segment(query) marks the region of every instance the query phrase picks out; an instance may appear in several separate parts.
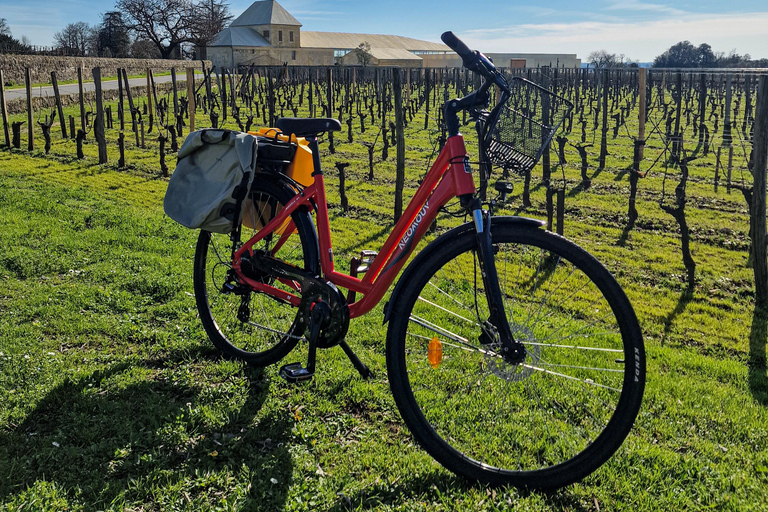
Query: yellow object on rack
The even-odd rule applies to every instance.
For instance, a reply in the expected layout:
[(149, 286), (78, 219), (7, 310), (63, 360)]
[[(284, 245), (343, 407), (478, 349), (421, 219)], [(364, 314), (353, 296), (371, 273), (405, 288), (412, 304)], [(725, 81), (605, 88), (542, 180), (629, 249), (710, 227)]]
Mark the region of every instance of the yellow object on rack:
[(293, 142), (297, 144), (297, 148), (295, 156), (286, 170), (285, 174), (295, 181), (304, 186), (311, 186), (314, 182), (314, 178), (312, 174), (314, 168), (313, 163), (312, 153), (309, 147), (309, 142), (303, 137), (297, 137), (291, 133), (290, 137), (281, 133), (277, 128), (261, 128), (257, 131), (247, 132), (252, 135), (274, 138), (276, 136), (280, 140)]

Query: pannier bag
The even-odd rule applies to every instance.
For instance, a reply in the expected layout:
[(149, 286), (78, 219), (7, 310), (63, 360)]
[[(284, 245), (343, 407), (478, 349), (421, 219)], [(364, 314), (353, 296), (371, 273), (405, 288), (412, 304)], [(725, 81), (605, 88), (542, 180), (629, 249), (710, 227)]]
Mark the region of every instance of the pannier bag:
[(164, 201), (164, 212), (174, 220), (189, 228), (198, 228), (219, 233), (230, 233), (240, 221), (241, 204), (249, 192), (254, 178), (258, 145), (257, 138), (249, 134), (226, 130), (204, 129), (189, 134), (179, 152), (177, 166), (169, 182)]

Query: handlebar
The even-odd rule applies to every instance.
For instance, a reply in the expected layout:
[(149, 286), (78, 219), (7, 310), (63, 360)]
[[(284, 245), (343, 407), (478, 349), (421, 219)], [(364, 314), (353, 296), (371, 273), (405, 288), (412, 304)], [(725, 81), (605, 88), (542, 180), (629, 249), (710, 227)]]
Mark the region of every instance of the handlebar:
[(446, 31), (441, 36), (442, 41), (459, 55), (462, 57), (465, 67), (468, 64), (467, 59), (469, 59), (473, 53), (452, 31)]
[[(447, 31), (440, 36), (443, 42), (458, 54), (462, 59), (464, 67), (479, 74), (485, 79), (479, 89), (462, 98), (448, 101), (444, 106), (445, 118), (449, 136), (457, 135), (459, 131), (459, 121), (457, 115), (460, 111), (487, 107), (490, 100), (489, 90), (491, 85), (496, 85), (502, 90), (502, 97), (499, 106), (504, 103), (509, 96), (510, 90), (506, 78), (495, 67), (491, 60), (477, 50), (473, 51), (451, 31)], [(493, 110), (498, 114), (498, 109)]]
[(468, 69), (478, 73), (493, 84), (498, 86), (504, 91), (509, 92), (508, 83), (489, 58), (477, 50), (473, 51), (451, 31), (446, 31), (441, 36), (442, 41), (459, 55), (462, 59), (463, 65)]

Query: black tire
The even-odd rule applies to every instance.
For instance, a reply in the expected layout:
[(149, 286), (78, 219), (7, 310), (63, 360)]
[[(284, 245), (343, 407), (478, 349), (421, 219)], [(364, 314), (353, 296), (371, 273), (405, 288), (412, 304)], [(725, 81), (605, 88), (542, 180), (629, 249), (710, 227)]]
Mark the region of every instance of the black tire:
[[(194, 291), (199, 315), (211, 342), (228, 357), (239, 359), (255, 366), (265, 366), (275, 363), (287, 355), (304, 335), (305, 326), (296, 321), (297, 308), (256, 292), (228, 277), (231, 266), (232, 243), (229, 235), (201, 231), (197, 243), (194, 265)], [(296, 193), (293, 189), (266, 176), (257, 175), (249, 197), (253, 206), (244, 205), (243, 222), (241, 240), (246, 241), (278, 212)], [(297, 228), (274, 256), (316, 273), (320, 270), (316, 233), (309, 213), (297, 211), (291, 216)], [(273, 249), (279, 237), (277, 231), (254, 246), (255, 250)], [(290, 290), (285, 284), (264, 276), (265, 281), (278, 288)], [(225, 291), (224, 284), (228, 284), (237, 291)]]
[[(466, 478), (492, 484), (544, 489), (556, 488), (575, 482), (597, 469), (617, 450), (630, 431), (641, 404), (645, 380), (645, 357), (641, 330), (630, 302), (612, 275), (591, 254), (558, 235), (502, 217), (493, 218), (492, 237), (500, 283), (513, 335), (524, 343), (528, 353), (523, 365), (511, 365), (498, 355), (498, 339), (483, 334), (481, 327), (490, 316), (474, 251), (476, 244), (474, 228), (466, 225), (445, 234), (424, 250), (403, 276), (391, 300), (387, 347), (387, 364), (392, 392), (404, 421), (422, 447), (447, 469)], [(437, 336), (443, 354), (429, 363), (429, 342)]]

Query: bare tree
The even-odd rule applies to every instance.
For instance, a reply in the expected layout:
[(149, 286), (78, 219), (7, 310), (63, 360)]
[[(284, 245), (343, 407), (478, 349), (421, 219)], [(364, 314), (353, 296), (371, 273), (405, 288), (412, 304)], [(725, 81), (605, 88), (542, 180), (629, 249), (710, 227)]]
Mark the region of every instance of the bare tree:
[(65, 50), (71, 54), (80, 55), (85, 55), (89, 42), (91, 29), (87, 23), (83, 22), (67, 24), (63, 30), (54, 34), (54, 43), (57, 48)]
[(371, 62), (372, 57), (370, 44), (366, 41), (360, 43), (354, 51), (356, 55), (359, 64), (365, 67)]
[(6, 18), (0, 18), (0, 35), (11, 36), (11, 31)]
[(586, 59), (596, 68), (637, 67), (637, 63), (625, 57), (625, 54), (614, 54), (610, 53), (605, 50), (599, 50), (591, 52)]
[(224, 30), (233, 17), (229, 10), (229, 6), (221, 0), (203, 0), (194, 6), (194, 13), (190, 40), (194, 43), (199, 53), (196, 58), (206, 58), (205, 49), (214, 39), (219, 32)]
[(191, 40), (191, 30), (194, 20), (194, 8), (190, 0), (118, 0), (115, 8), (121, 12), (128, 28), (139, 38), (151, 41), (157, 48), (164, 59), (170, 58), (176, 50), (180, 49), (180, 45)]
[(145, 59), (157, 59), (161, 58), (160, 52), (154, 43), (146, 39), (136, 39), (131, 46), (131, 50), (130, 54), (132, 58)]

